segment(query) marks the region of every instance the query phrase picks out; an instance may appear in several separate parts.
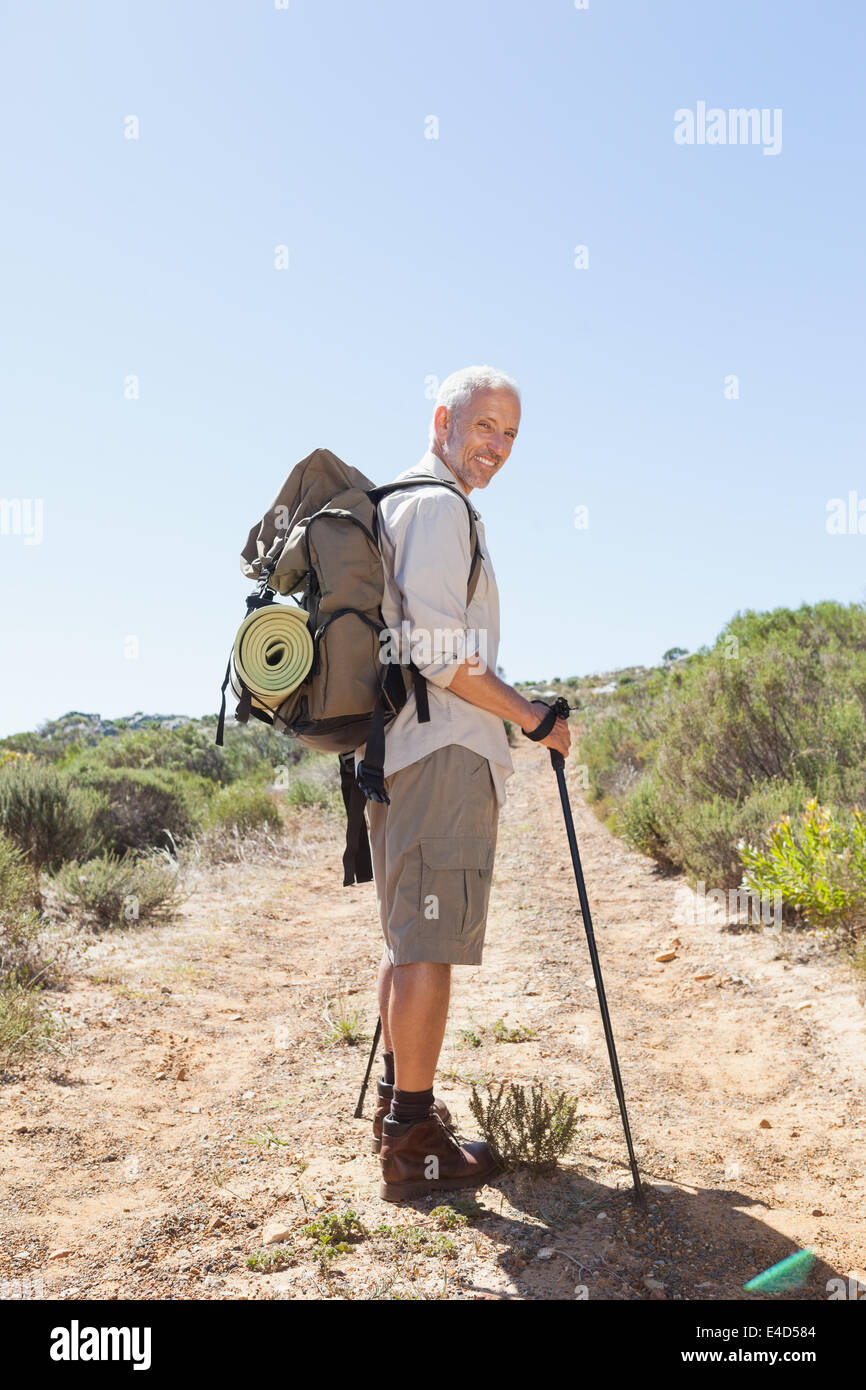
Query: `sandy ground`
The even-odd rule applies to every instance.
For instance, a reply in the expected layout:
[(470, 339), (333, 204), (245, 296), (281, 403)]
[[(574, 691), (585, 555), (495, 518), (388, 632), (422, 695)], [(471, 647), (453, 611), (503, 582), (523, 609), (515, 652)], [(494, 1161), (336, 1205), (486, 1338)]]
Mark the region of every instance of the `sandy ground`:
[[(296, 811), (292, 857), (284, 864), (239, 864), (204, 873), (173, 925), (94, 936), (66, 991), (54, 997), (70, 1029), (65, 1047), (7, 1071), (0, 1086), (0, 1276), (6, 1297), (157, 1299), (310, 1298), (744, 1299), (743, 1282), (803, 1245), (817, 1256), (805, 1287), (781, 1297), (826, 1300), (829, 1281), (864, 1268), (866, 1018), (846, 964), (801, 933), (749, 929), (735, 922), (689, 923), (682, 886), (610, 835), (571, 789), (573, 805), (637, 1153), (650, 1201), (646, 1217), (633, 1209), (625, 1150), (554, 780), (545, 750), (519, 746), (500, 833), (484, 966), (454, 971), (454, 1000), (437, 1086), (467, 1136), (475, 1132), (467, 1103), (472, 1081), (541, 1079), (578, 1097), (581, 1125), (574, 1153), (553, 1177), (503, 1176), (475, 1195), (394, 1206), (377, 1197), (378, 1161), (369, 1151), (370, 1123), (352, 1117), (375, 1015), (374, 974), (381, 946), (372, 885), (341, 888), (341, 825), (316, 811)], [(350, 1208), (361, 1219), (364, 1238), (328, 1262), (304, 1227)], [(326, 1041), (339, 997), (363, 1015), (366, 1037), (359, 1047)], [(247, 1267), (272, 1225), (284, 1229), (285, 1264), (264, 1272)], [(498, 1019), (533, 1030), (528, 1042), (497, 1042), (491, 1032)]]

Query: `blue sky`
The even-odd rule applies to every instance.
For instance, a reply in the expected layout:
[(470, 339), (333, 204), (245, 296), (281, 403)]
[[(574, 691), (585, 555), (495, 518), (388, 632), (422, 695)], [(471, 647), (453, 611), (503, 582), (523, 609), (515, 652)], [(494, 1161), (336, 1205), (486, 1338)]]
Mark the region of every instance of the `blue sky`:
[[(426, 446), (429, 379), (484, 361), (514, 373), (524, 390), (521, 435), (506, 468), (475, 501), (482, 511), (502, 596), (502, 661), (511, 680), (602, 671), (710, 642), (734, 611), (866, 596), (866, 534), (827, 534), (827, 502), (855, 491), (863, 503), (864, 152), (860, 95), (866, 13), (860, 4), (594, 0), (582, 11), (570, 0), (444, 0), (436, 5), (336, 0), (242, 3), (16, 3), (3, 7), (0, 97), (5, 148), (0, 233), (4, 312), (0, 502), (31, 501), (20, 526), (8, 505), (0, 536), (3, 662), (0, 735), (68, 711), (198, 713), (215, 711), (225, 658), (248, 592), (237, 559), (244, 539), (295, 462), (322, 443), (381, 483), (417, 461)], [(675, 111), (708, 107), (782, 110), (781, 152), (766, 155), (760, 145), (675, 143)], [(44, 510), (41, 544), (22, 534), (37, 500)], [(575, 246), (588, 247), (588, 268), (574, 268)], [(123, 138), (127, 117), (137, 117), (139, 139)], [(275, 269), (275, 247), (285, 245), (289, 269)], [(575, 528), (575, 507), (588, 507), (587, 529)], [(725, 379), (734, 375), (740, 398), (725, 399)], [(138, 378), (139, 399), (124, 398), (128, 377)]]

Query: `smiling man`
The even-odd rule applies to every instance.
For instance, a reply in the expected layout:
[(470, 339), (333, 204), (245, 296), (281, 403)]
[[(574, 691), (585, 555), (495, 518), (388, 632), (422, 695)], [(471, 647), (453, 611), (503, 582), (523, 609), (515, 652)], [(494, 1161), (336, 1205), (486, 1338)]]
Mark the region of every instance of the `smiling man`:
[[(549, 712), (547, 705), (530, 703), (495, 674), (499, 642), (499, 598), (480, 515), (472, 506), (481, 565), (469, 592), (473, 557), (468, 509), (461, 496), (486, 487), (507, 462), (518, 434), (521, 411), (518, 384), (503, 373), (482, 365), (457, 371), (444, 381), (437, 395), (427, 454), (396, 480), (433, 476), (444, 485), (392, 492), (379, 505), (380, 538), (385, 574), (383, 617), (393, 632), (408, 629), (414, 658), (428, 686), (429, 721), (419, 722), (414, 691), (387, 731), (384, 771), (389, 803), (367, 802), (376, 893), (386, 945), (379, 974), (379, 1002), (385, 1052), (372, 1140), (382, 1165), (381, 1197), (395, 1202), (435, 1190), (482, 1185), (495, 1171), (495, 1162), (485, 1142), (459, 1143), (452, 1134), (448, 1109), (434, 1097), (433, 1084), (447, 1019), (452, 966), (481, 964), (500, 806), (513, 768), (503, 720), (508, 719), (531, 735)], [(567, 756), (571, 739), (567, 723), (559, 718), (541, 742)]]

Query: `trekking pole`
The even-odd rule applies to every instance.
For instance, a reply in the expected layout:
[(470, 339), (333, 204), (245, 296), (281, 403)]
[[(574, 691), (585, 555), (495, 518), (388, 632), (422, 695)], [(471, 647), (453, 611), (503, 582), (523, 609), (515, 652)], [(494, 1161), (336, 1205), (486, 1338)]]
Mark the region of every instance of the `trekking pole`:
[[(565, 758), (558, 751), (550, 749), (550, 761), (556, 773), (581, 910), (603, 1024), (608, 1053), (627, 1146), (634, 1188), (635, 1203), (642, 1209), (646, 1210), (646, 1198), (641, 1184), (630, 1131), (625, 1099), (599, 960), (565, 778)], [(552, 707), (559, 718), (568, 719), (570, 710), (566, 699), (559, 696)]]
[(363, 1107), (371, 1071), (381, 1032), (381, 1016), (378, 1016), (373, 1041), (367, 1066), (358, 1100), (354, 1114), (354, 1118), (363, 1118)]

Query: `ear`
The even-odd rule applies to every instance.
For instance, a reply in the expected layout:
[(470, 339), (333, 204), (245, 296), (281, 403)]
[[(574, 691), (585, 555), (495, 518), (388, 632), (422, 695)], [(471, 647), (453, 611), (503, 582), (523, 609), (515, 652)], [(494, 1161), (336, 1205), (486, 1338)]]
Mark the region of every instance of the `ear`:
[(436, 409), (434, 416), (434, 430), (438, 441), (443, 442), (446, 440), (450, 427), (450, 413), (447, 407), (441, 406)]

